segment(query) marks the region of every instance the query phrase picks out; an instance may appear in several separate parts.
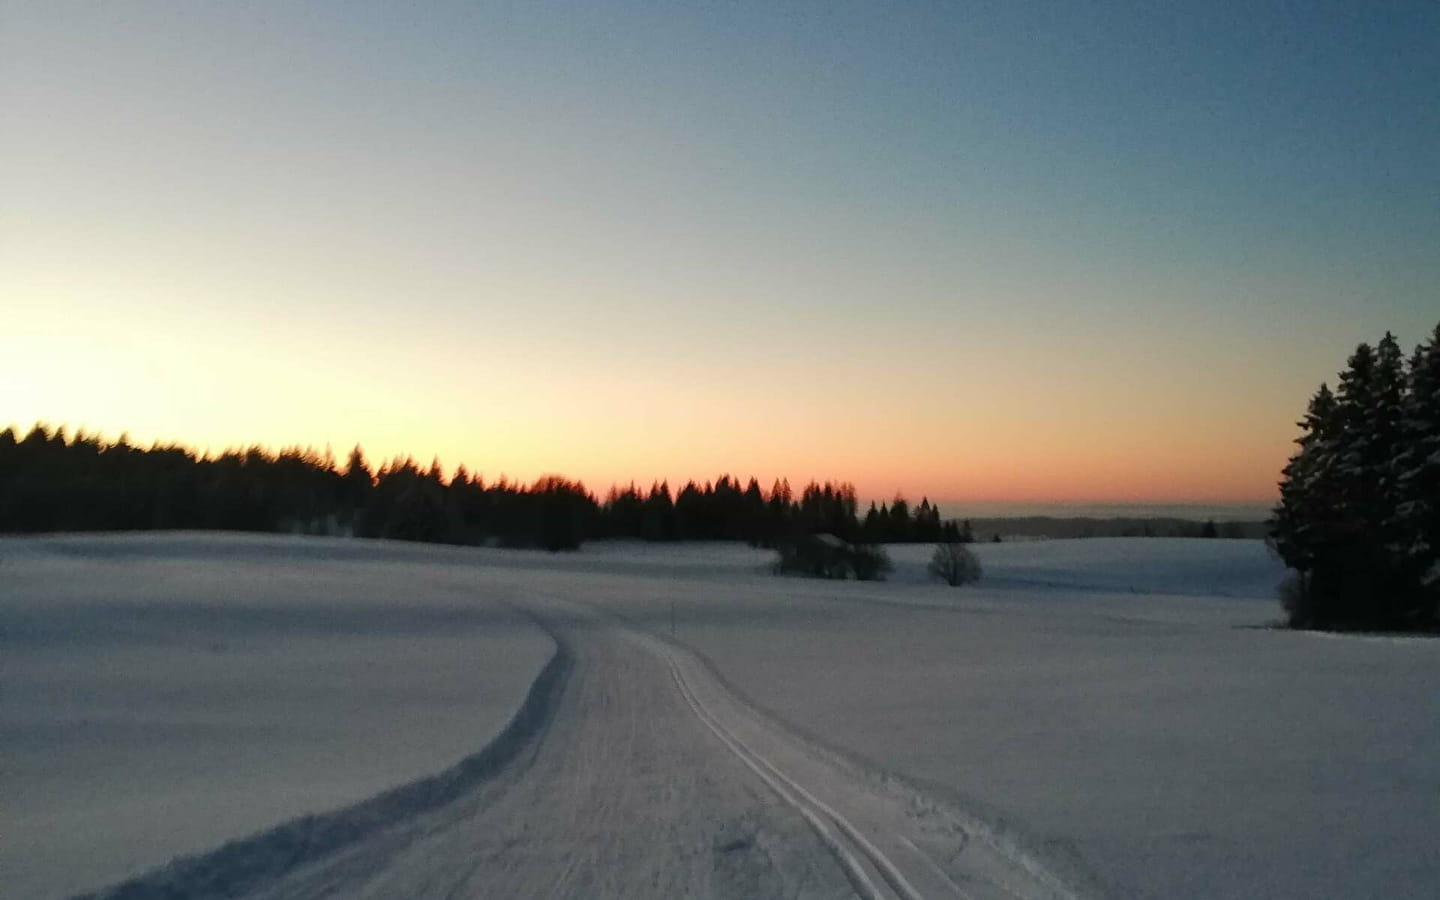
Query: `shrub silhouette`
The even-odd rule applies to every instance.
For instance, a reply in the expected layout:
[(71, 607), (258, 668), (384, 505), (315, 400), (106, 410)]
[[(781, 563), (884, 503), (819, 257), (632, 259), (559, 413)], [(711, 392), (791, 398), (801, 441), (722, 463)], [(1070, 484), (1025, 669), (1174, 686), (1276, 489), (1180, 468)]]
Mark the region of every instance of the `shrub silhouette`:
[(937, 544), (928, 566), (929, 572), (952, 586), (959, 586), (976, 581), (981, 577), (982, 572), (980, 562), (966, 544), (955, 542)]

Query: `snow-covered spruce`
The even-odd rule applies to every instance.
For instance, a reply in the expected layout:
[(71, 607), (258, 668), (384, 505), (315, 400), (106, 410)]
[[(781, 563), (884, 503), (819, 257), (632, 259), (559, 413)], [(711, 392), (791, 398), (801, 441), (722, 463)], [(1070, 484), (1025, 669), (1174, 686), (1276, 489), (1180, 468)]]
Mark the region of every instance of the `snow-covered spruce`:
[(1272, 519), (1272, 543), (1281, 558), (1294, 572), (1281, 597), (1292, 626), (1431, 629), (1439, 626), (1440, 587), (1429, 575), (1440, 560), (1440, 386), (1440, 329), (1438, 325), (1430, 342), (1417, 348), (1407, 364), (1393, 335), (1388, 333), (1373, 347), (1361, 343), (1353, 353), (1334, 393), (1323, 383), (1307, 408), (1297, 451), (1282, 472), (1281, 499)]

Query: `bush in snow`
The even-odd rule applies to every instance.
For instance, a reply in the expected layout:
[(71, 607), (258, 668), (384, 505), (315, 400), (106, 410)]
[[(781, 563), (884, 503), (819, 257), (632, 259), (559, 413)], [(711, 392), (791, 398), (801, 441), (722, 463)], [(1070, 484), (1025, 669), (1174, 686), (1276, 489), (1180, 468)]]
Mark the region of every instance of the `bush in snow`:
[(854, 575), (857, 580), (866, 581), (881, 581), (894, 567), (888, 555), (881, 546), (868, 544), (857, 544), (850, 547), (849, 554)]
[(1294, 627), (1434, 628), (1440, 600), (1440, 438), (1440, 329), (1438, 325), (1430, 342), (1417, 348), (1407, 364), (1393, 335), (1387, 333), (1375, 347), (1362, 343), (1351, 356), (1334, 392), (1322, 383), (1300, 424), (1299, 448), (1282, 472), (1280, 503), (1271, 521), (1270, 541), (1281, 559), (1299, 574), (1282, 589), (1282, 602)]
[(851, 544), (831, 534), (807, 534), (794, 537), (777, 545), (778, 558), (775, 564), (776, 574), (798, 574), (812, 577), (842, 580), (852, 578), (865, 581), (880, 580), (892, 569), (892, 564), (883, 548), (874, 545)]
[(950, 543), (937, 544), (928, 567), (930, 573), (952, 586), (959, 586), (978, 580), (981, 575), (981, 567), (979, 561), (965, 543)]

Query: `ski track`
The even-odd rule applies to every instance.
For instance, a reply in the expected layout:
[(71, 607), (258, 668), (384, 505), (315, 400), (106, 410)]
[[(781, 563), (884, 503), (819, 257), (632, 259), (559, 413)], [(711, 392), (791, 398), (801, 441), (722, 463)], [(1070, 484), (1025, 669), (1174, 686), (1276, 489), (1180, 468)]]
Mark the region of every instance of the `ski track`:
[(242, 897), (293, 900), (326, 898), (605, 897), (862, 897), (868, 900), (1078, 900), (1079, 896), (1033, 857), (1005, 841), (978, 819), (889, 777), (863, 770), (801, 738), (742, 700), (693, 651), (580, 602), (532, 596), (520, 605), (553, 637), (558, 648), (509, 726), (485, 749), (444, 772), (333, 813), (305, 817), (200, 856), (180, 859), (140, 877), (88, 896), (102, 898)]

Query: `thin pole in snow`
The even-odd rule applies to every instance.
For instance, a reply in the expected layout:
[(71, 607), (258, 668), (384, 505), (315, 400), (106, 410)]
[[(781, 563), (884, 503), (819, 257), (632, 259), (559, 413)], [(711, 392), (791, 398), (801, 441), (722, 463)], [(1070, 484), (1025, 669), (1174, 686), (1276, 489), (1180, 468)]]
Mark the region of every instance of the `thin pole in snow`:
[(672, 598), (670, 605), (670, 631), (673, 639), (675, 636), (676, 630), (675, 607), (675, 602)]

